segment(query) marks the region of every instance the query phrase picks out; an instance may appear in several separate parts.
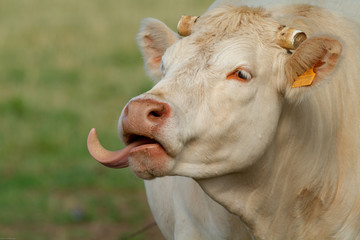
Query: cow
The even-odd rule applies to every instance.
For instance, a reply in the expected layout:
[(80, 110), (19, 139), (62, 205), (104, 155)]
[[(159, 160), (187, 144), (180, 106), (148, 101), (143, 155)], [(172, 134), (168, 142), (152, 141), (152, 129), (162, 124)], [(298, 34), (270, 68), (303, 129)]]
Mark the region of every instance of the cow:
[[(215, 6), (198, 18), (186, 18), (185, 29), (181, 38), (160, 22), (152, 19), (145, 21), (139, 35), (139, 44), (143, 54), (148, 74), (155, 79), (161, 79), (151, 90), (132, 99), (124, 108), (119, 119), (119, 133), (126, 147), (116, 152), (106, 151), (100, 144), (93, 129), (89, 134), (88, 147), (94, 158), (103, 164), (112, 167), (130, 167), (137, 176), (148, 181), (147, 186), (164, 184), (167, 179), (182, 176), (194, 179), (205, 193), (231, 213), (237, 215), (250, 231), (254, 239), (360, 239), (360, 47), (360, 27), (357, 23), (335, 11), (312, 5), (295, 4), (264, 8), (225, 5)], [(154, 206), (156, 199), (150, 194), (150, 205)], [(179, 189), (163, 189), (168, 193)], [(155, 215), (162, 218), (157, 207)]]

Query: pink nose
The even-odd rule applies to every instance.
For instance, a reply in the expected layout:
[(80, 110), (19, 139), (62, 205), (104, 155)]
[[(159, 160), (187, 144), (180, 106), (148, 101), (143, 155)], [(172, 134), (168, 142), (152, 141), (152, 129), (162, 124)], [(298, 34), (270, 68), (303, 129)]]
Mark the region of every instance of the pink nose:
[(121, 123), (122, 121), (122, 126), (124, 138), (125, 141), (128, 141), (131, 136), (138, 135), (153, 138), (153, 136), (170, 115), (171, 108), (168, 104), (149, 99), (139, 99), (130, 102), (126, 107), (123, 113)]

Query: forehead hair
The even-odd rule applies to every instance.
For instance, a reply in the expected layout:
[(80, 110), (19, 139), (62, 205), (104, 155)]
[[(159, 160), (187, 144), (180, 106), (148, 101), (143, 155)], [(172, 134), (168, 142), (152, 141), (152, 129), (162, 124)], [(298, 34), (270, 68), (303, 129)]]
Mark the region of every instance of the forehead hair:
[(192, 34), (196, 38), (196, 42), (204, 44), (217, 42), (223, 39), (230, 38), (240, 34), (244, 36), (248, 35), (251, 36), (255, 36), (259, 38), (260, 42), (271, 44), (276, 42), (276, 32), (281, 25), (271, 18), (270, 14), (262, 8), (239, 7), (229, 6), (221, 6), (223, 7), (212, 9), (200, 17), (192, 29)]

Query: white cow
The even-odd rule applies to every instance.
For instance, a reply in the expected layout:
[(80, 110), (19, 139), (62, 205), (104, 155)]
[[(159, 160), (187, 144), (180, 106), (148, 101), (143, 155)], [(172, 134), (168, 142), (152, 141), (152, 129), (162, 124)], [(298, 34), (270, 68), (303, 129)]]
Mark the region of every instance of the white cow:
[[(159, 21), (149, 19), (144, 23), (139, 39), (149, 74), (155, 78), (162, 78), (150, 91), (131, 100), (122, 112), (119, 123), (119, 131), (127, 147), (117, 152), (109, 152), (101, 148), (93, 131), (89, 137), (89, 148), (94, 157), (104, 164), (113, 167), (124, 167), (129, 163), (135, 174), (144, 179), (176, 175), (194, 178), (208, 195), (244, 221), (256, 239), (360, 239), (360, 79), (360, 26), (332, 11), (309, 5), (282, 6), (270, 9), (213, 5), (215, 6), (190, 25), (191, 36), (180, 38)], [(173, 191), (182, 194), (181, 188), (164, 190), (177, 185), (170, 183), (165, 185), (162, 198), (175, 200)], [(149, 193), (150, 201), (157, 221), (162, 218), (157, 199)], [(160, 184), (148, 182), (147, 187), (155, 188), (172, 178), (159, 178)], [(309, 38), (305, 41), (290, 36), (300, 36), (303, 30)], [(227, 223), (232, 216), (223, 212)], [(186, 186), (185, 180), (181, 180), (180, 186)], [(194, 215), (187, 215), (186, 219), (193, 219)], [(189, 179), (191, 187), (196, 185)], [(289, 35), (291, 40), (282, 39)], [(199, 196), (204, 194), (199, 190)]]

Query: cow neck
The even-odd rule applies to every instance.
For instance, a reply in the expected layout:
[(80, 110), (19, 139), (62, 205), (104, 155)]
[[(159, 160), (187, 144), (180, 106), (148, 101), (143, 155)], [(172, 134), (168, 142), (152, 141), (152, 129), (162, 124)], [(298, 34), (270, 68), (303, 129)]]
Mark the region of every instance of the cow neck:
[[(352, 122), (345, 123), (340, 113), (344, 113), (337, 104), (323, 104), (333, 94), (329, 92), (327, 97), (317, 99), (313, 97), (296, 105), (285, 103), (278, 127), (277, 134), (272, 144), (262, 158), (253, 166), (241, 172), (209, 179), (199, 180), (200, 184), (208, 194), (231, 212), (241, 217), (251, 230), (257, 239), (327, 239), (341, 227), (330, 222), (344, 223), (351, 212), (351, 208), (345, 210), (349, 214), (344, 214), (345, 199), (349, 200), (349, 205), (355, 205), (359, 198), (359, 190), (351, 199), (344, 190), (340, 193), (339, 189), (346, 181), (350, 184), (355, 184), (356, 180), (345, 180), (346, 170), (340, 167), (343, 160), (337, 156), (343, 154), (339, 141), (347, 137), (340, 133), (341, 127)], [(327, 223), (324, 219), (328, 219)]]

